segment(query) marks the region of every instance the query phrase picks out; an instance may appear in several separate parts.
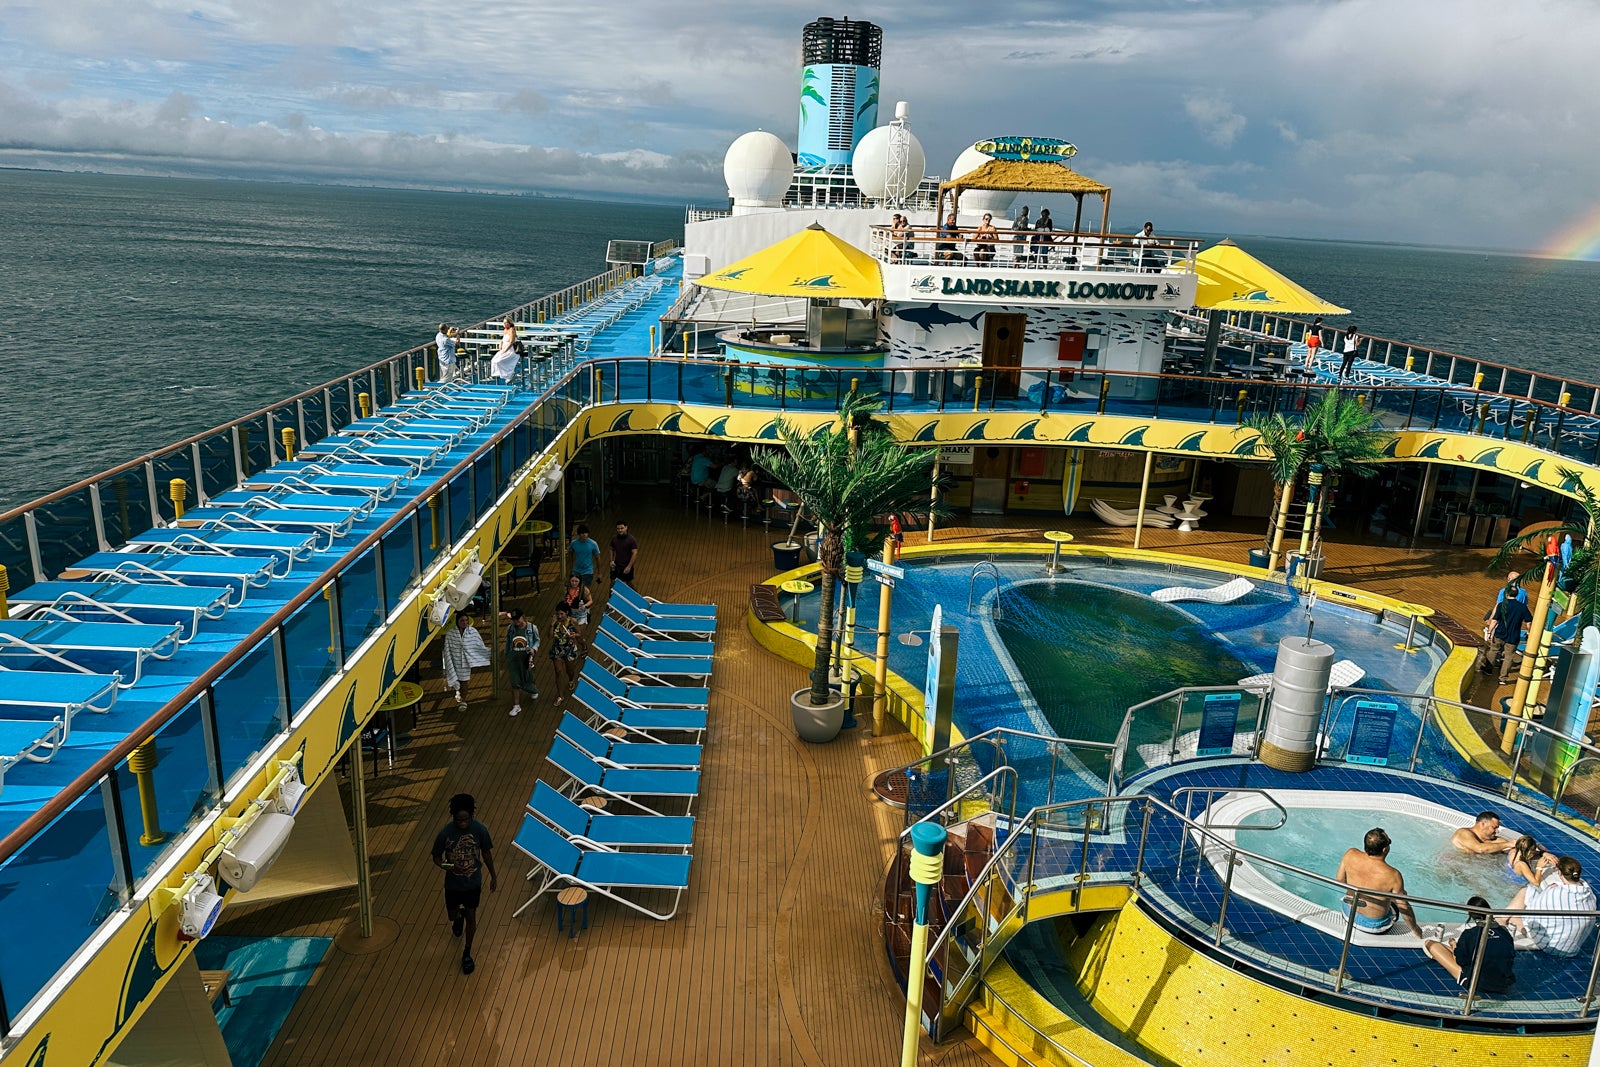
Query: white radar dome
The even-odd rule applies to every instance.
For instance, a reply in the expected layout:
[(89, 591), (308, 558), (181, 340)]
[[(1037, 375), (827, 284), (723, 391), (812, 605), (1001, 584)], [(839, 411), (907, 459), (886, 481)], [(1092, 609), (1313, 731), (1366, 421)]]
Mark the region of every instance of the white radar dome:
[(851, 164), (854, 183), (868, 200), (884, 200), (889, 194), (889, 172), (891, 139), (899, 129), (899, 135), (907, 138), (906, 165), (903, 188), (896, 191), (899, 196), (911, 196), (926, 173), (926, 159), (924, 149), (913, 133), (908, 129), (886, 125), (874, 128), (861, 139), (854, 151)]
[(736, 208), (778, 207), (791, 182), (794, 168), (793, 158), (787, 145), (774, 134), (757, 130), (742, 135), (731, 144), (725, 156), (723, 169), (728, 192)]
[[(963, 190), (960, 195), (960, 207), (962, 214), (990, 212), (1002, 217), (1008, 213), (1017, 195), (1015, 191), (983, 190)], [(974, 147), (969, 147), (959, 155), (951, 168), (951, 181), (969, 173), (990, 160), (989, 156), (979, 151)]]

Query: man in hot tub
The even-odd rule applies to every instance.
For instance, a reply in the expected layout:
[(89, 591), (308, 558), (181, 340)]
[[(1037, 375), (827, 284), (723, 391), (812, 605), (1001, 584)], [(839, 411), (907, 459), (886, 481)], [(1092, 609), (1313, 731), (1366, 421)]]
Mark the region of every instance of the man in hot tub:
[(1509, 851), (1516, 845), (1513, 839), (1500, 837), (1501, 818), (1494, 811), (1487, 810), (1477, 813), (1473, 825), (1455, 830), (1450, 843), (1457, 850), (1473, 854), (1501, 854)]
[[(1402, 874), (1386, 861), (1392, 842), (1383, 828), (1373, 828), (1364, 835), (1363, 849), (1350, 848), (1344, 853), (1335, 876), (1336, 880), (1356, 890), (1369, 889), (1385, 893), (1404, 894), (1405, 888)], [(1354, 924), (1356, 930), (1379, 935), (1390, 930), (1398, 917), (1403, 919), (1411, 932), (1420, 938), (1423, 934), (1408, 901), (1386, 897), (1371, 897), (1353, 892), (1346, 894), (1345, 913), (1349, 914), (1353, 903), (1355, 908)]]

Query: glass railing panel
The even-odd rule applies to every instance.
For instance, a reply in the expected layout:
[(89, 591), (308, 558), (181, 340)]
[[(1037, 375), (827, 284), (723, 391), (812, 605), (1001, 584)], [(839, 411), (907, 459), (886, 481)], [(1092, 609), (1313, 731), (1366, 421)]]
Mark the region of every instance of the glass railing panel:
[(348, 387), (342, 381), (327, 389), (326, 415), (330, 434), (338, 432), (353, 420)]
[(157, 456), (153, 463), (155, 477), (157, 504), (161, 521), (169, 523), (175, 518), (175, 511), (171, 496), (171, 487), (174, 480), (181, 481), (185, 487), (185, 508), (190, 511), (199, 504), (188, 449), (180, 449)]
[(326, 588), (322, 594), (315, 597), (296, 611), (283, 626), (287, 654), (291, 713), (297, 713), (309, 704), (313, 695), (340, 667), (334, 636), (339, 627), (331, 593)]
[(653, 360), (626, 360), (610, 363), (606, 369), (607, 384), (604, 392), (608, 400), (624, 402), (642, 402), (649, 399), (652, 378), (651, 367)]
[(22, 589), (48, 576), (35, 573), (29, 548), (24, 517), (20, 515), (0, 525), (0, 563), (6, 567), (9, 586), (13, 589)]
[(339, 620), (343, 652), (348, 662), (354, 651), (369, 635), (381, 628), (388, 610), (378, 582), (378, 560), (384, 546), (374, 546), (341, 572), (337, 580), (339, 591)]
[[(86, 487), (34, 509), (42, 568), (45, 575), (55, 575), (69, 565), (98, 550), (99, 545), (95, 529), (90, 490)], [(18, 584), (14, 576), (10, 580), (15, 588)]]
[[(119, 764), (117, 780), (120, 795), (124, 837), (130, 854), (133, 877), (136, 884), (170, 851), (188, 828), (205, 817), (219, 794), (210, 764), (201, 702), (197, 699), (172, 718), (141, 749), (141, 754)], [(147, 771), (152, 784), (153, 807), (146, 809), (141, 802), (138, 777), (131, 765), (147, 766), (151, 761), (154, 765)]]
[(239, 482), (235, 467), (231, 429), (210, 434), (198, 443), (203, 494), (209, 497), (232, 488)]
[(100, 482), (101, 509), (107, 542), (115, 547), (125, 544), (130, 536), (151, 528), (152, 522), (145, 471), (141, 465)]
[(246, 475), (258, 473), (272, 465), (272, 452), (268, 442), (267, 421), (265, 414), (260, 414), (239, 424), (240, 446)]
[[(244, 767), (286, 724), (288, 704), (282, 685), (273, 639), (268, 637), (256, 645), (218, 679), (213, 688), (218, 737), (227, 784), (231, 783)], [(325, 603), (318, 598), (313, 605), (326, 611)]]
[(328, 422), (328, 413), (323, 395), (319, 390), (302, 399), (301, 403), (304, 416), (304, 438), (301, 443), (302, 446), (315, 442), (329, 435)]
[(120, 904), (116, 887), (119, 877), (108, 840), (108, 816), (102, 788), (96, 787), (80, 798), (0, 866), (0, 927), (7, 935), (0, 939), (0, 984), (9, 1014), (14, 1018), (33, 1000), (67, 961)]
[(1419, 389), (1414, 391), (1415, 402), (1409, 419), (1408, 428), (1421, 430), (1437, 426), (1445, 410), (1446, 397), (1442, 389)]
[(441, 490), (427, 499), (426, 505), (418, 510), (421, 522), (418, 535), (418, 543), (422, 560), (422, 569), (425, 573), (440, 556), (448, 553), (451, 545), (450, 530), (450, 499), (447, 490)]
[(471, 528), (474, 522), (473, 498), (471, 472), (470, 468), (460, 472), (449, 482), (446, 494), (449, 510), (451, 544), (461, 540)]
[(417, 532), (421, 524), (431, 524), (430, 510), (425, 505), (383, 536), (381, 544), (384, 568), (384, 590), (386, 610), (392, 612), (420, 578), (421, 570), (417, 549)]
[(722, 373), (728, 365), (718, 362), (696, 361), (678, 364), (682, 402), (690, 404), (711, 405), (722, 405), (725, 401)]
[(494, 458), (491, 452), (476, 459), (472, 466), (474, 494), (474, 517), (480, 519), (490, 511), (496, 498), (498, 485), (494, 470)]

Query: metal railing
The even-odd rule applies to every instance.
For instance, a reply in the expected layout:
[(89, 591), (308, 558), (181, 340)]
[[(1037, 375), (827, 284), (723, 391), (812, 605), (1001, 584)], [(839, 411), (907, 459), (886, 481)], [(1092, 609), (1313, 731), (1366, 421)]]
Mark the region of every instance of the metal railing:
[(1199, 241), (1164, 237), (1145, 238), (1138, 236), (1095, 232), (1018, 230), (1005, 228), (986, 235), (974, 227), (910, 227), (895, 229), (882, 224), (871, 226), (869, 252), (881, 262), (896, 265), (967, 265), (1097, 273), (1194, 274)]

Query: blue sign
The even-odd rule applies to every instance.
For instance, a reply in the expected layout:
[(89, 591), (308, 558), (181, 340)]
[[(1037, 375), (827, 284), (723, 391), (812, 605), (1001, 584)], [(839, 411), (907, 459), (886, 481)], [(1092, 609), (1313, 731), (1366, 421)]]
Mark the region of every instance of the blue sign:
[(1197, 745), (1197, 755), (1202, 756), (1226, 755), (1232, 753), (1238, 717), (1242, 701), (1242, 693), (1209, 693), (1204, 695)]
[(974, 145), (976, 151), (995, 159), (1022, 161), (1063, 162), (1075, 156), (1077, 150), (1075, 145), (1057, 138), (1014, 136), (1004, 136), (983, 140)]
[(1348, 763), (1378, 766), (1388, 766), (1395, 719), (1400, 709), (1396, 702), (1385, 700), (1357, 700), (1355, 710), (1354, 720), (1345, 758)]

